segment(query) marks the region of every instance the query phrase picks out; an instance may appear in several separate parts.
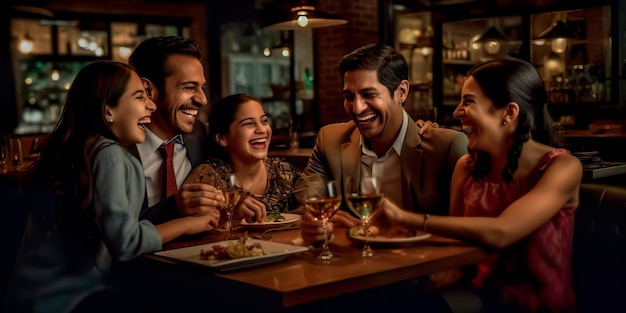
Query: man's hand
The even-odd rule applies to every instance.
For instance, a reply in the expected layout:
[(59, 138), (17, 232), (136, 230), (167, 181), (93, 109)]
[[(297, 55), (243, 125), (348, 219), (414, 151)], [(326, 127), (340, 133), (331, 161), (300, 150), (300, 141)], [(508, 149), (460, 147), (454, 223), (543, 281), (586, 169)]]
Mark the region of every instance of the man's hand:
[[(300, 224), (301, 236), (305, 244), (309, 245), (318, 242), (324, 241), (324, 231), (321, 225), (321, 221), (314, 218), (310, 213), (306, 212), (302, 214), (302, 220)], [(360, 220), (357, 218), (344, 211), (337, 211), (333, 217), (328, 221), (327, 228), (328, 235), (332, 233), (335, 225), (349, 228), (361, 224)]]
[(216, 188), (208, 184), (198, 183), (186, 183), (181, 186), (175, 196), (176, 204), (179, 211), (183, 216), (200, 215), (210, 214), (217, 217), (219, 220), (220, 213), (219, 208), (223, 202), (223, 197), (221, 192)]
[(418, 133), (421, 135), (425, 133), (430, 127), (437, 128), (439, 127), (438, 123), (429, 121), (424, 121), (420, 119), (416, 121), (416, 123), (419, 129)]

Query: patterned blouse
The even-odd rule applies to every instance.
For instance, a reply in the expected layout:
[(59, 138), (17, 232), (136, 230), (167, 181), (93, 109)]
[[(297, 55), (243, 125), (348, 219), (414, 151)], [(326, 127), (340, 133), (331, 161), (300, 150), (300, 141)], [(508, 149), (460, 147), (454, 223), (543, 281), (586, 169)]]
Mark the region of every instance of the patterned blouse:
[[(248, 194), (266, 205), (266, 211), (269, 213), (285, 213), (296, 208), (297, 204), (294, 197), (293, 188), (300, 175), (291, 164), (279, 158), (266, 158), (265, 165), (268, 175), (267, 189), (263, 195), (258, 195)], [(230, 164), (220, 159), (211, 158), (205, 161), (205, 164), (211, 167), (224, 180), (226, 180), (225, 174), (233, 171)], [(189, 175), (193, 176), (196, 169)]]
[[(526, 238), (500, 252), (496, 261), (479, 264), (478, 273), (472, 282), (477, 285), (499, 293), (504, 306), (520, 307), (529, 312), (573, 312), (575, 303), (572, 286), (571, 265), (574, 212), (579, 204), (571, 204), (565, 206), (548, 222)], [(570, 154), (567, 149), (554, 149), (547, 153), (540, 162), (536, 171), (523, 180), (506, 183), (494, 183), (483, 179), (475, 181), (468, 172), (463, 182), (464, 198), (464, 216), (484, 216), (493, 217), (497, 216), (512, 203), (530, 191), (541, 177), (545, 169), (554, 157), (563, 154)], [(472, 168), (471, 160), (466, 154), (466, 169)]]

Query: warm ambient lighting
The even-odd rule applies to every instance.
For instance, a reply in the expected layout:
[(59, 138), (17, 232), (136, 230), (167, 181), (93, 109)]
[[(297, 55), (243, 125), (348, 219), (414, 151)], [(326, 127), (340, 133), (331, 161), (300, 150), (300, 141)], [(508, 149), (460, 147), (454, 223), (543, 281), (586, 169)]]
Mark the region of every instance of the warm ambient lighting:
[(571, 30), (567, 26), (563, 21), (556, 21), (542, 32), (535, 38), (535, 44), (539, 44), (539, 42), (544, 42), (548, 39), (550, 41), (551, 49), (554, 53), (563, 53), (566, 49), (568, 45), (568, 40), (573, 39), (578, 39), (578, 36)]
[(502, 41), (507, 41), (506, 37), (499, 32), (496, 28), (492, 26), (475, 41), (478, 43), (484, 43), (484, 48), (487, 53), (492, 55), (500, 53), (501, 45)]
[(265, 29), (272, 30), (297, 30), (309, 27), (312, 28), (317, 28), (341, 25), (348, 23), (348, 21), (328, 13), (316, 10), (314, 6), (308, 5), (306, 0), (302, 0), (300, 5), (292, 8), (287, 20), (270, 25), (265, 27)]
[(130, 55), (132, 51), (133, 50), (129, 47), (125, 46), (121, 46), (117, 48), (120, 55), (122, 58), (127, 59)]
[(309, 23), (306, 11), (301, 10), (297, 12), (297, 17), (298, 15), (297, 22), (298, 26), (303, 27), (303, 28), (307, 26), (308, 26)]
[(34, 47), (33, 41), (28, 34), (25, 34), (23, 38), (20, 41), (18, 46), (18, 50), (23, 54), (28, 54), (32, 52)]
[(60, 75), (60, 71), (56, 68), (54, 68), (51, 72), (51, 77), (50, 75), (51, 80), (56, 82), (60, 80), (61, 76)]
[(278, 53), (282, 56), (286, 58), (290, 56), (291, 52), (291, 50), (290, 45), (291, 45), (289, 37), (290, 35), (288, 31), (282, 31), (281, 34), (281, 41), (279, 45), (271, 47), (271, 48), (268, 47), (264, 48), (263, 53), (264, 56), (268, 57), (274, 53)]

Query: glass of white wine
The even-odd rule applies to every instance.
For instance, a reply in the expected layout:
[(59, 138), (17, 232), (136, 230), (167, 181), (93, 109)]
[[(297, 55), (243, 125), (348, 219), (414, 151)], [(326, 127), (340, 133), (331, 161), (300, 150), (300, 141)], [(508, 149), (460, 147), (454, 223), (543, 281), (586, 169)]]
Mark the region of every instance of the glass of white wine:
[(369, 244), (369, 228), (375, 216), (375, 212), (379, 206), (383, 196), (381, 182), (379, 178), (375, 176), (369, 176), (361, 177), (359, 181), (348, 175), (344, 186), (345, 200), (348, 206), (362, 221), (365, 240), (362, 252), (362, 257), (370, 257), (374, 254), (372, 249)]
[(233, 213), (234, 209), (238, 204), (246, 195), (244, 188), (237, 182), (236, 175), (235, 173), (228, 173), (225, 178), (224, 184), (222, 187), (222, 191), (224, 199), (224, 204), (222, 208), (227, 215), (228, 221), (228, 234), (225, 240), (236, 239), (233, 233)]
[(333, 254), (330, 250), (328, 244), (327, 224), (330, 218), (336, 213), (340, 206), (342, 198), (336, 183), (335, 181), (325, 181), (318, 177), (318, 181), (310, 184), (308, 189), (309, 193), (305, 200), (305, 208), (314, 218), (321, 220), (324, 233), (324, 242), (320, 253), (317, 258), (325, 264), (329, 264), (333, 258)]

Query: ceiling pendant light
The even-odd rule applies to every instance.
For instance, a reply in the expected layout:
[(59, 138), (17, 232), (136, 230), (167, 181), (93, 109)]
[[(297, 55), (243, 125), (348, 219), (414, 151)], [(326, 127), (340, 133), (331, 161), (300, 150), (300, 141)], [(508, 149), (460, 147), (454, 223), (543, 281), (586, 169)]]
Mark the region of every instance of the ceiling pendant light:
[(506, 37), (499, 32), (496, 28), (492, 26), (475, 41), (478, 43), (484, 43), (484, 48), (487, 53), (492, 55), (497, 54), (500, 52), (501, 45), (503, 41), (507, 41)]
[(563, 53), (566, 49), (568, 44), (568, 40), (575, 40), (580, 38), (562, 21), (560, 20), (556, 21), (542, 32), (535, 38), (535, 41), (549, 40), (551, 45), (551, 50), (556, 53)]
[(291, 11), (287, 20), (266, 26), (265, 29), (272, 30), (299, 30), (305, 28), (317, 28), (335, 26), (347, 24), (347, 20), (325, 12), (316, 10), (314, 6), (309, 5), (306, 0), (302, 0), (299, 5), (291, 8)]

